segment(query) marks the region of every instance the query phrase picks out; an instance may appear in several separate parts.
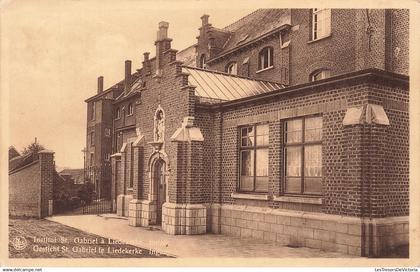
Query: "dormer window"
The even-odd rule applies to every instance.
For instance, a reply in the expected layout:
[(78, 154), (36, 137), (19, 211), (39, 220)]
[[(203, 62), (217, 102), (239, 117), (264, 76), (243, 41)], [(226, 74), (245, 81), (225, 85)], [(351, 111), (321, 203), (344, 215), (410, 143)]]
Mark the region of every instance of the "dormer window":
[(331, 9), (325, 9), (313, 8), (312, 11), (312, 40), (315, 40), (323, 38), (329, 36), (331, 33)]
[(128, 106), (128, 115), (133, 115), (133, 105), (130, 103)]
[(200, 68), (205, 69), (206, 67), (206, 58), (205, 54), (202, 54), (200, 57), (200, 61), (199, 66)]
[(258, 71), (265, 70), (270, 68), (273, 67), (273, 48), (271, 47), (266, 47), (262, 49), (259, 54), (258, 65)]
[(118, 107), (115, 112), (115, 119), (120, 119), (121, 117), (121, 111), (119, 107)]
[(325, 79), (330, 77), (330, 70), (325, 69), (321, 69), (314, 72), (310, 75), (310, 81), (315, 81)]
[(226, 67), (226, 71), (228, 74), (237, 75), (237, 64), (236, 62), (233, 62), (229, 63)]

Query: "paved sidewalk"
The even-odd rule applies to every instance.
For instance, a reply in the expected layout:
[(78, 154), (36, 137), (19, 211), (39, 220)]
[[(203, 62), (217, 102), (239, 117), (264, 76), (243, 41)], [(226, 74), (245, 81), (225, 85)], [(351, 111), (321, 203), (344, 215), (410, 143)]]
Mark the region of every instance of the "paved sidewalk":
[(160, 230), (140, 227), (135, 227), (129, 226), (127, 218), (119, 217), (114, 214), (107, 214), (105, 215), (86, 215), (54, 216), (47, 219), (97, 235), (121, 241), (125, 243), (144, 248), (153, 249), (161, 253), (177, 257), (224, 257), (228, 258), (237, 257), (246, 257), (301, 258), (347, 258), (352, 257), (341, 253), (329, 252), (307, 248), (291, 248), (274, 243), (251, 239), (245, 239), (231, 236), (211, 234), (190, 236), (186, 235), (169, 235)]

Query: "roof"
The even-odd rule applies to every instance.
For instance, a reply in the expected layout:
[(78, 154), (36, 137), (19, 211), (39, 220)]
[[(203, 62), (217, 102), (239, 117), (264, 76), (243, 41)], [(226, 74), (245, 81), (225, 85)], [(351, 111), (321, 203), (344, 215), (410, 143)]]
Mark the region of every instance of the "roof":
[(126, 91), (125, 90), (114, 100), (118, 101), (122, 100), (135, 94), (139, 92), (143, 87), (143, 82), (141, 79), (140, 73), (137, 72), (131, 75), (132, 81), (130, 84), (130, 88)]
[(177, 60), (182, 61), (184, 65), (191, 66), (196, 66), (196, 50), (195, 46), (197, 46), (194, 44), (178, 52), (176, 55)]
[(77, 184), (79, 183), (83, 183), (84, 181), (84, 169), (65, 169), (57, 173), (61, 176), (71, 176), (71, 178), (75, 181), (73, 182)]
[(32, 163), (33, 162), (38, 160), (38, 155), (35, 153), (30, 153), (28, 154), (15, 157), (10, 160), (9, 161), (9, 172), (13, 171), (20, 168)]
[(200, 97), (221, 101), (230, 101), (242, 98), (256, 95), (284, 88), (284, 85), (278, 83), (260, 80), (256, 80), (248, 78), (231, 75), (225, 73), (186, 66), (182, 66), (182, 71), (189, 74), (188, 81), (189, 79), (189, 85), (195, 86), (195, 94)]
[(232, 32), (231, 36), (224, 46), (222, 52), (219, 53), (222, 54), (250, 41), (255, 40), (264, 35), (287, 24), (291, 25), (291, 18), (290, 9), (259, 9), (255, 11), (235, 22), (223, 28), (223, 30)]
[(20, 156), (20, 154), (14, 146), (10, 146), (8, 152), (9, 156), (9, 160), (10, 160), (16, 157)]

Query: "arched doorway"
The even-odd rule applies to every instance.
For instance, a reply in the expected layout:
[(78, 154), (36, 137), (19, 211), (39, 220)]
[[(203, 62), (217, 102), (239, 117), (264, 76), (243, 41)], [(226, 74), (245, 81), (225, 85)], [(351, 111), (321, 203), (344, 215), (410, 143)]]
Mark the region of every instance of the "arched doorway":
[(153, 181), (154, 191), (156, 195), (156, 224), (159, 225), (162, 223), (162, 207), (166, 200), (166, 189), (167, 191), (166, 184), (166, 164), (164, 160), (162, 159), (158, 159), (155, 163), (153, 168)]

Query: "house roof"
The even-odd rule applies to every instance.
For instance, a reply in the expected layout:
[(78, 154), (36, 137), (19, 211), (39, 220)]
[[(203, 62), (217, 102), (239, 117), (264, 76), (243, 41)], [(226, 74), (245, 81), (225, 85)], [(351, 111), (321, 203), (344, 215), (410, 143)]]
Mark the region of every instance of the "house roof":
[(77, 184), (79, 183), (83, 183), (84, 181), (84, 169), (65, 169), (57, 173), (61, 176), (71, 176), (71, 178), (75, 181), (73, 182)]
[(38, 160), (38, 155), (35, 153), (29, 153), (29, 154), (18, 156), (13, 158), (9, 160), (9, 172), (10, 172), (25, 166), (33, 162)]
[(267, 81), (250, 79), (250, 78), (236, 76), (216, 71), (208, 70), (187, 66), (183, 66), (182, 71), (189, 74), (188, 80), (190, 85), (196, 86), (195, 91), (197, 96), (204, 98), (222, 101), (230, 101), (242, 98), (260, 94), (284, 88), (285, 86), (278, 83)]
[(20, 154), (14, 146), (10, 146), (8, 152), (9, 156), (9, 160), (10, 160), (16, 157), (20, 156)]
[(291, 24), (291, 18), (290, 9), (258, 9), (237, 21), (223, 28), (223, 30), (231, 32), (231, 35), (216, 58), (236, 48), (253, 41), (257, 40), (261, 37), (276, 30), (281, 28), (283, 26)]

